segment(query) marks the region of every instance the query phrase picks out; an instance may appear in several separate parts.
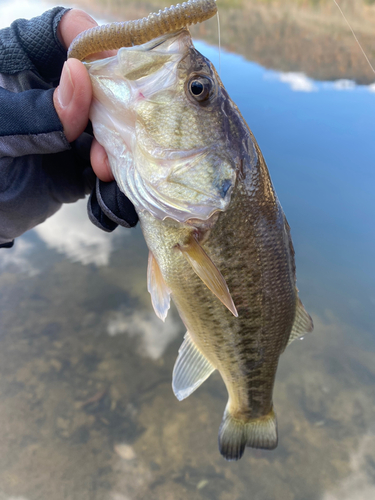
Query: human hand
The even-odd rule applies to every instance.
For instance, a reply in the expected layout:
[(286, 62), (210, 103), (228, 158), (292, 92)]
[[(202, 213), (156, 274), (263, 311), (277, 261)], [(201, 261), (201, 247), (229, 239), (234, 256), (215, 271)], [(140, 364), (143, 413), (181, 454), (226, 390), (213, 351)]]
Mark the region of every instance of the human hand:
[[(54, 105), (64, 128), (64, 133), (70, 143), (78, 138), (85, 129), (88, 122), (90, 105), (92, 98), (92, 89), (90, 79), (87, 71), (83, 64), (76, 59), (68, 59), (64, 65), (59, 85), (54, 92)], [(57, 34), (63, 46), (67, 50), (74, 38), (81, 32), (98, 25), (87, 13), (78, 9), (72, 9), (63, 16), (59, 24)], [(114, 180), (114, 178), (110, 168), (107, 155), (103, 147), (94, 139), (91, 148), (90, 158), (93, 170), (99, 179), (106, 182)], [(109, 56), (109, 53), (102, 53), (101, 57)]]
[[(97, 190), (91, 191), (95, 181), (93, 168), (100, 179), (109, 181), (113, 178), (108, 166), (107, 157), (103, 149), (93, 141), (88, 122), (92, 91), (90, 79), (83, 64), (77, 60), (70, 60), (66, 63), (66, 50), (77, 34), (97, 24), (87, 13), (75, 9), (68, 11), (61, 7), (56, 7), (31, 20), (21, 19), (14, 21), (10, 27), (0, 30), (0, 43), (2, 50), (0, 61), (0, 188), (0, 247), (10, 247), (14, 239), (53, 215), (65, 203), (72, 203), (91, 192), (89, 207), (90, 220), (103, 229), (112, 231), (117, 223), (127, 226), (135, 226), (137, 219), (135, 210), (113, 181), (110, 189), (97, 183)], [(129, 216), (125, 209), (130, 204)], [(99, 55), (106, 57), (109, 53)]]
[[(126, 227), (133, 227), (137, 222), (138, 218), (130, 201), (119, 191), (110, 168), (107, 155), (103, 147), (94, 139), (91, 146), (90, 159), (93, 170), (99, 179), (90, 197), (88, 205), (88, 213), (91, 221), (105, 231), (113, 231), (119, 224)], [(54, 105), (64, 128), (64, 133), (70, 143), (79, 137), (87, 126), (92, 95), (91, 82), (87, 71), (83, 64), (76, 59), (68, 59), (64, 65), (59, 84), (54, 93)], [(62, 44), (67, 49), (75, 37), (83, 31), (98, 24), (86, 13), (76, 8), (67, 12), (60, 21), (57, 33)], [(98, 57), (105, 57), (113, 54), (106, 52), (98, 55)]]

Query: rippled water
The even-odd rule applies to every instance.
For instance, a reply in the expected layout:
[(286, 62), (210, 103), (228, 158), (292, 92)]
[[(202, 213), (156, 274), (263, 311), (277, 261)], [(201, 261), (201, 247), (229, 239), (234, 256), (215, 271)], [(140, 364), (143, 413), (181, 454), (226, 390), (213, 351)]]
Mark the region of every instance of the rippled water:
[[(284, 73), (267, 69), (236, 54), (221, 51), (221, 75), (227, 89), (251, 127), (266, 158), (277, 193), (291, 225), (296, 252), (298, 285), (301, 297), (315, 322), (315, 332), (292, 344), (281, 357), (274, 396), (279, 425), (279, 446), (274, 452), (247, 450), (240, 463), (226, 463), (217, 450), (217, 433), (228, 396), (219, 375), (215, 374), (186, 401), (178, 402), (171, 391), (171, 371), (185, 330), (174, 310), (164, 326), (153, 313), (146, 287), (147, 251), (140, 230), (117, 229), (111, 236), (101, 232), (87, 221), (84, 201), (65, 207), (50, 220), (17, 240), (13, 249), (0, 252), (0, 500), (136, 500), (141, 499), (186, 500), (369, 500), (375, 498), (375, 315), (374, 147), (375, 85), (359, 86), (349, 81), (319, 82), (298, 73)], [(0, 2), (3, 18), (32, 16), (48, 4), (32, 3), (12, 4)], [(198, 41), (195, 46), (218, 66), (218, 48)]]

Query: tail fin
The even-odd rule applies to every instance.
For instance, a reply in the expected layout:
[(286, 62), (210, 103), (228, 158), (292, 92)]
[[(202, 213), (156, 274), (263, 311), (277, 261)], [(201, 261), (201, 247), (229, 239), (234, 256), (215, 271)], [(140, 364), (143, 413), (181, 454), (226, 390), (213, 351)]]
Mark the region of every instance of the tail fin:
[(224, 458), (229, 461), (238, 460), (242, 457), (246, 446), (264, 449), (272, 449), (276, 448), (278, 443), (276, 415), (272, 409), (266, 416), (246, 422), (233, 418), (230, 413), (226, 409), (219, 432), (219, 449)]

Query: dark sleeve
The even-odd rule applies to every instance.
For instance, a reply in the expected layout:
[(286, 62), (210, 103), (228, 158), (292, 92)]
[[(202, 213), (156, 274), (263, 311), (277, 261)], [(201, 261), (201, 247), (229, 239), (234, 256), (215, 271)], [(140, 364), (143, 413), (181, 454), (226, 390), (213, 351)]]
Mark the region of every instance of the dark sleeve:
[(12, 240), (41, 223), (56, 212), (63, 203), (72, 203), (90, 193), (95, 184), (95, 176), (91, 168), (89, 158), (92, 135), (84, 133), (72, 144), (70, 149), (56, 154), (32, 155), (14, 158), (4, 157), (0, 159), (0, 247), (8, 247)]
[(0, 157), (16, 157), (37, 154), (56, 153), (71, 148), (63, 132), (63, 127), (53, 105), (53, 95), (54, 89), (43, 90), (35, 89), (17, 93), (4, 89), (0, 87)]
[(0, 30), (0, 73), (13, 74), (28, 70), (38, 73), (45, 81), (56, 83), (59, 79), (64, 62), (66, 59), (66, 52), (59, 40), (57, 36), (57, 27), (62, 17), (69, 9), (61, 7), (56, 7), (31, 20), (19, 19), (13, 22), (10, 27)]
[(58, 83), (63, 65), (66, 58), (66, 52), (57, 38), (56, 31), (59, 22), (68, 9), (58, 7), (46, 12), (41, 16), (30, 20), (19, 19), (8, 28), (0, 30), (0, 247), (9, 247), (13, 239), (40, 223), (57, 211), (63, 203), (70, 203), (82, 198), (91, 191), (95, 177), (90, 166), (89, 157), (90, 146), (92, 138), (91, 134), (83, 134), (74, 143), (69, 144), (63, 132), (63, 128), (53, 105), (53, 92)]
[(62, 126), (53, 104), (53, 95), (54, 87), (58, 84), (63, 65), (66, 58), (66, 53), (57, 36), (57, 27), (63, 15), (69, 10), (62, 7), (56, 7), (31, 20), (20, 19), (13, 22), (11, 26), (0, 31), (0, 157), (15, 157), (35, 154), (56, 153), (70, 148), (69, 144), (65, 137)]

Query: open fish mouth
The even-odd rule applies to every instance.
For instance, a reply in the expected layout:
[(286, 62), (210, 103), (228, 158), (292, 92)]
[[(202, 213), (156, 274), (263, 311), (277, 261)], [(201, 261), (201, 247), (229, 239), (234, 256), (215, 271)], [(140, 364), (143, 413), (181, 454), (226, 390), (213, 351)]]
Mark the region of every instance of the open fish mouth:
[[(102, 60), (86, 63), (92, 81), (95, 99), (91, 111), (91, 119), (94, 125), (95, 136), (107, 151), (114, 176), (120, 188), (134, 204), (137, 210), (146, 210), (161, 220), (169, 218), (182, 223), (190, 219), (208, 220), (216, 211), (226, 211), (236, 181), (237, 169), (232, 153), (222, 150), (219, 155), (207, 131), (196, 132), (202, 113), (211, 113), (210, 109), (204, 108), (192, 100), (186, 80), (198, 79), (194, 64), (205, 69), (205, 80), (213, 80), (212, 68), (205, 58), (194, 49), (189, 32), (185, 29), (172, 34), (165, 34), (140, 46), (120, 49), (116, 56)], [(216, 88), (211, 92), (209, 104), (214, 108), (219, 108), (220, 89)], [(165, 112), (170, 107), (170, 113)]]

